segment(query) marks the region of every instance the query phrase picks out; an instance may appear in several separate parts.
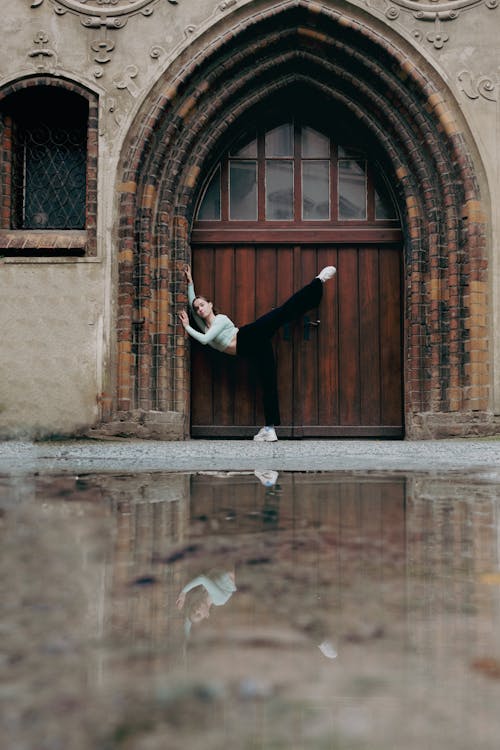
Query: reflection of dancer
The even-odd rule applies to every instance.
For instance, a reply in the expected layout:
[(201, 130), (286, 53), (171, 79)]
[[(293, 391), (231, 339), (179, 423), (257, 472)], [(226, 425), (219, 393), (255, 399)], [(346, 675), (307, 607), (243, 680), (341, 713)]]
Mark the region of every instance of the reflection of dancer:
[(193, 623), (197, 623), (209, 617), (211, 606), (221, 606), (226, 604), (236, 590), (234, 570), (226, 571), (214, 569), (205, 575), (199, 575), (183, 587), (177, 599), (176, 604), (179, 610), (185, 609), (185, 631), (188, 636)]
[(280, 423), (279, 403), (275, 361), (271, 338), (281, 326), (296, 319), (309, 310), (319, 306), (323, 291), (323, 283), (335, 275), (336, 269), (332, 266), (327, 266), (307, 285), (291, 296), (285, 303), (239, 329), (234, 324), (226, 315), (218, 314), (215, 310), (212, 302), (195, 294), (190, 267), (186, 265), (184, 271), (188, 285), (188, 299), (196, 322), (202, 333), (191, 327), (187, 311), (182, 311), (179, 315), (182, 325), (188, 334), (203, 344), (208, 344), (214, 348), (227, 354), (245, 357), (255, 362), (262, 385), (265, 420), (266, 424), (253, 438), (258, 441), (276, 441), (277, 437), (274, 427)]

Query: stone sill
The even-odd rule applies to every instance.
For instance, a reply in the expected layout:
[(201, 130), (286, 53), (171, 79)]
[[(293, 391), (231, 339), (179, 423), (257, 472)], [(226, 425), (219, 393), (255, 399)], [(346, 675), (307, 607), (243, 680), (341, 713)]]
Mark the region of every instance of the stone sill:
[(88, 239), (88, 234), (86, 230), (0, 230), (0, 255), (6, 262), (19, 261), (24, 262), (46, 260), (79, 260), (85, 255)]

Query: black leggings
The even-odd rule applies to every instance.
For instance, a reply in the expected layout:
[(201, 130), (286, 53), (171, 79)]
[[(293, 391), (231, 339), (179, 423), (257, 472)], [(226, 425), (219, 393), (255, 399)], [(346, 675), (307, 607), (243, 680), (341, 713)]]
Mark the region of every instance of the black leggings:
[(314, 280), (294, 294), (281, 306), (273, 309), (253, 322), (240, 328), (237, 337), (237, 355), (251, 360), (255, 363), (262, 387), (264, 412), (266, 425), (280, 425), (280, 416), (275, 359), (271, 339), (275, 332), (283, 325), (296, 319), (306, 312), (318, 306), (321, 300), (323, 292), (323, 283), (317, 276)]

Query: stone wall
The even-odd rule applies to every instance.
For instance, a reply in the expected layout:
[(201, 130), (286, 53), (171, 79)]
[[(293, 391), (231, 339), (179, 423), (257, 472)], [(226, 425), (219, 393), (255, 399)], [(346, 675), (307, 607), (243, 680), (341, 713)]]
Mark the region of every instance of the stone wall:
[[(252, 21), (288, 6), (300, 8), (313, 20), (326, 11), (337, 13), (340, 28), (360, 24), (401, 51), (408, 61), (397, 73), (403, 79), (415, 70), (441, 84), (435, 106), (443, 107), (442, 130), (457, 126), (472, 160), (481, 205), (469, 202), (469, 213), (478, 212), (477, 223), (485, 227), (487, 265), (480, 286), (463, 299), (464, 315), (473, 318), (472, 341), (489, 341), (489, 349), (465, 343), (464, 383), (455, 383), (458, 399), (468, 399), (472, 410), (442, 417), (438, 401), (430, 411), (420, 410), (407, 434), (415, 438), (457, 433), (457, 423), (461, 434), (499, 432), (495, 415), (500, 412), (500, 353), (496, 341), (500, 323), (498, 248), (500, 216), (500, 180), (498, 146), (500, 140), (498, 31), (500, 15), (497, 0), (440, 2), (430, 5), (411, 0), (373, 0), (368, 3), (249, 0), (133, 0), (89, 0), (85, 4), (76, 0), (13, 0), (4, 11), (0, 55), (0, 89), (35, 76), (55, 77), (83, 87), (98, 98), (98, 201), (95, 254), (50, 258), (42, 253), (29, 256), (7, 255), (0, 261), (2, 352), (0, 356), (0, 432), (1, 436), (72, 434), (110, 420), (129, 424), (132, 434), (148, 435), (148, 423), (156, 434), (181, 438), (188, 434), (185, 374), (181, 367), (175, 395), (163, 406), (165, 415), (155, 420), (154, 409), (143, 416), (118, 403), (123, 394), (115, 388), (120, 367), (131, 355), (129, 342), (117, 340), (124, 300), (119, 298), (119, 276), (135, 248), (123, 242), (124, 222), (135, 222), (132, 214), (123, 220), (124, 201), (135, 200), (134, 186), (122, 180), (137, 143), (147, 143), (151, 105), (160, 90), (177, 96), (173, 80), (216, 48), (221, 39), (235, 36)], [(142, 211), (154, 206), (155, 193), (142, 195)], [(165, 292), (165, 313), (168, 318), (175, 288)], [(443, 369), (433, 372), (435, 385), (443, 375)], [(436, 316), (442, 298), (435, 297)], [(444, 295), (437, 287), (428, 294)], [(467, 373), (473, 371), (472, 385)]]

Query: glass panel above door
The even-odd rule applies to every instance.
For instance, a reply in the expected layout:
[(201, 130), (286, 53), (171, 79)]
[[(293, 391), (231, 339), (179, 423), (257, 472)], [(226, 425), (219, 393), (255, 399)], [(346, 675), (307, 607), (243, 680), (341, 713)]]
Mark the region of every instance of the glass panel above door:
[(294, 215), (293, 164), (292, 160), (287, 161), (283, 160), (270, 161), (266, 161), (266, 220), (292, 220)]
[(232, 220), (246, 220), (251, 221), (257, 219), (257, 163), (254, 161), (231, 161), (229, 171), (229, 218)]
[(338, 161), (338, 183), (339, 205), (339, 220), (365, 220), (367, 215), (367, 193), (366, 164), (365, 160), (343, 159)]
[(329, 158), (330, 154), (330, 139), (321, 133), (307, 126), (303, 126), (301, 133), (301, 142), (302, 158)]
[(206, 189), (198, 211), (198, 220), (221, 220), (221, 190), (220, 165), (215, 171)]
[(375, 220), (396, 220), (398, 217), (396, 207), (389, 188), (382, 175), (378, 175), (375, 180)]
[[(304, 233), (320, 227), (322, 241), (326, 241), (327, 232), (334, 233), (348, 221), (350, 232), (356, 223), (375, 232), (384, 229), (400, 231), (398, 210), (391, 183), (385, 178), (383, 167), (363, 146), (337, 143), (332, 136), (300, 121), (294, 122), (290, 120), (275, 127), (245, 131), (225, 152), (218, 166), (207, 181), (196, 219), (205, 222), (220, 222), (226, 232), (254, 231), (255, 227), (242, 224), (234, 227), (224, 226), (233, 222), (259, 223), (259, 237), (263, 239), (266, 228), (274, 233), (291, 229), (272, 222), (294, 222)], [(212, 227), (202, 226), (199, 231), (212, 231)]]
[(316, 220), (328, 220), (330, 217), (330, 162), (326, 160), (310, 161), (302, 162), (302, 218), (307, 221)]
[(257, 139), (255, 138), (249, 142), (239, 141), (234, 147), (230, 149), (229, 156), (235, 158), (245, 158), (243, 159), (256, 158), (257, 156)]
[(294, 130), (292, 123), (287, 123), (265, 133), (265, 155), (269, 158), (289, 157), (293, 156)]

